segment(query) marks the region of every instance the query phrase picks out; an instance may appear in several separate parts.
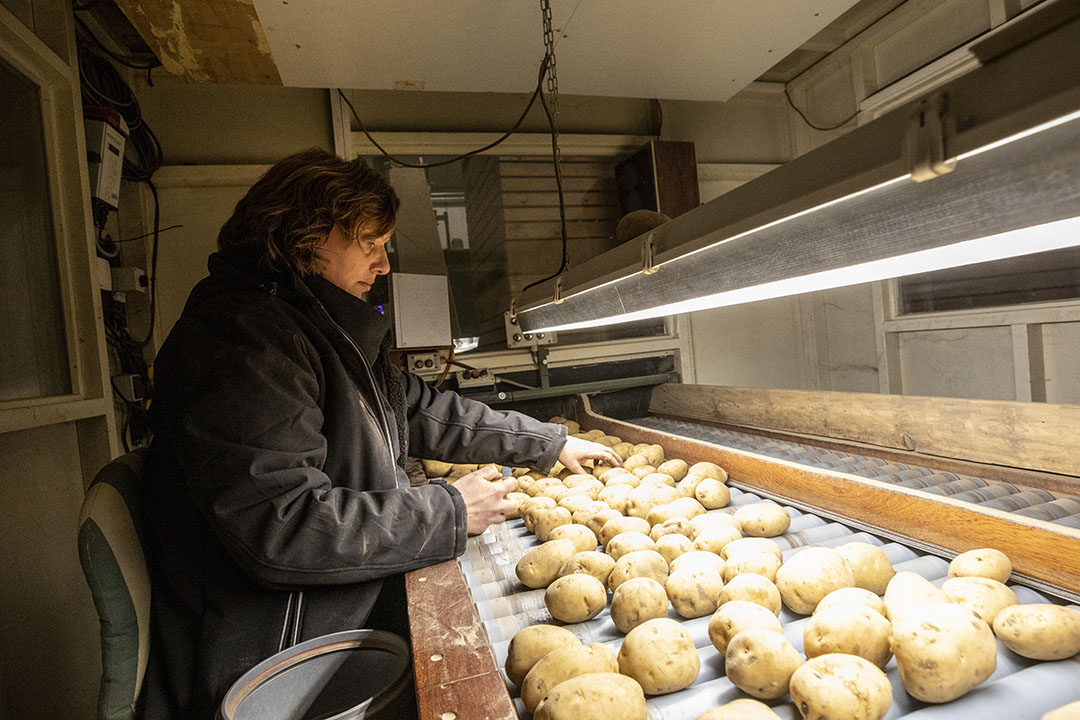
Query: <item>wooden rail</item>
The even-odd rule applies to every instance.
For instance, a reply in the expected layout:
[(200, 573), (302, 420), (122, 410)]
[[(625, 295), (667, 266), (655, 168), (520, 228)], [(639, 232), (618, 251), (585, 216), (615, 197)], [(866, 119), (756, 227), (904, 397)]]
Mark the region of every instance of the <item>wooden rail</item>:
[(724, 467), (732, 479), (752, 489), (758, 489), (833, 516), (840, 516), (920, 545), (930, 545), (952, 553), (983, 547), (996, 547), (1010, 556), (1016, 574), (1075, 598), (1080, 597), (1080, 530), (1008, 513), (844, 473), (807, 467), (791, 462), (695, 440), (618, 421), (593, 413), (586, 396), (579, 396), (578, 420), (584, 428), (597, 428), (628, 441), (658, 443), (672, 456), (695, 461), (709, 460)]
[(517, 714), (503, 680), (458, 562), (450, 560), (431, 567), (406, 573), (406, 587), (417, 700), (421, 720), (516, 720)]

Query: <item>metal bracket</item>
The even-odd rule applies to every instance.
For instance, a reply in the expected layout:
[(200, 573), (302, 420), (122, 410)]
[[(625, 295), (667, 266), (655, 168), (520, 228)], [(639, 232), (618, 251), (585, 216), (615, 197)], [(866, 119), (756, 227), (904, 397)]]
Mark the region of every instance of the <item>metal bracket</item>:
[(642, 273), (648, 275), (654, 274), (660, 269), (655, 264), (655, 234), (650, 232), (642, 244)]
[(510, 303), (510, 307), (508, 315), (511, 322), (516, 324), (517, 318), (516, 305), (517, 299), (514, 297), (512, 297)]
[(952, 118), (948, 111), (948, 96), (944, 93), (937, 93), (921, 102), (909, 122), (906, 141), (909, 168), (912, 179), (917, 182), (923, 182), (951, 172), (956, 166), (955, 160), (948, 160), (946, 152), (946, 137), (952, 134)]
[(557, 305), (562, 303), (564, 299), (562, 296), (563, 291), (562, 280), (561, 276), (556, 279), (553, 300), (553, 304)]

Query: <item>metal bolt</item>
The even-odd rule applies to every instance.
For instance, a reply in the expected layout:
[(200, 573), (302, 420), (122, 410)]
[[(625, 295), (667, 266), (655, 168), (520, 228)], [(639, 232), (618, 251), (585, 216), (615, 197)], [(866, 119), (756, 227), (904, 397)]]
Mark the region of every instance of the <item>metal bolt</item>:
[(538, 333), (537, 335), (538, 339), (544, 339), (545, 337), (545, 333)]
[(516, 333), (512, 336), (512, 340), (515, 342), (521, 342), (522, 338), (521, 334), (517, 333)]
[(530, 333), (525, 333), (524, 338), (527, 340), (531, 340), (532, 338), (532, 334)]
[(499, 392), (497, 396), (499, 400), (505, 400), (507, 396), (505, 392)]

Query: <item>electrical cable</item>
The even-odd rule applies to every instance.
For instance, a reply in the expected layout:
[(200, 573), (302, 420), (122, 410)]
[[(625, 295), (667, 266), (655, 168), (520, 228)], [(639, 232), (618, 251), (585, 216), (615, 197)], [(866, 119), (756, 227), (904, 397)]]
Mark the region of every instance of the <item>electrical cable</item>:
[[(161, 62), (155, 59), (153, 63), (139, 63), (130, 59), (119, 55), (108, 48), (105, 44), (101, 42), (85, 22), (77, 16), (74, 18), (81, 27), (83, 31), (100, 50), (118, 63), (127, 67), (138, 70), (151, 70), (162, 65)], [(91, 2), (72, 8), (77, 11), (89, 10), (97, 4), (97, 0), (91, 0)]]
[(821, 131), (829, 131), (838, 129), (842, 127), (858, 116), (860, 111), (857, 110), (839, 123), (831, 126), (821, 126), (811, 121), (803, 111), (795, 105), (785, 83), (784, 91), (784, 95), (788, 103), (809, 127)]
[(455, 349), (452, 345), (449, 349), (449, 356), (444, 364), (444, 368), (434, 383), (434, 388), (438, 389), (448, 376), (451, 365), (453, 363), (455, 355)]
[[(136, 236), (113, 241), (116, 243), (124, 243), (139, 240), (152, 236), (156, 233), (153, 231)], [(159, 234), (167, 231), (184, 227), (184, 224), (176, 224), (160, 229), (158, 232)]]
[(365, 127), (356, 110), (351, 102), (342, 90), (338, 89), (338, 93), (349, 108), (359, 128), (376, 149), (384, 156), (401, 166), (420, 169), (444, 166), (454, 163), (489, 150), (500, 144), (510, 137), (521, 125), (532, 108), (537, 98), (542, 95), (542, 84), (548, 65), (548, 59), (546, 55), (541, 65), (538, 83), (521, 115), (511, 128), (496, 140), (484, 146), (445, 160), (432, 163), (413, 163), (391, 154), (380, 145)]

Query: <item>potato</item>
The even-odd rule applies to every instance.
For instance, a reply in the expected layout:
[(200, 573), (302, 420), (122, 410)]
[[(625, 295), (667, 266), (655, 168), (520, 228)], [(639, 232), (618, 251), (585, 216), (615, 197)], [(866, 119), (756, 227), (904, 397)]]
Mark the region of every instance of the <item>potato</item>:
[(988, 578), (987, 577), (953, 577), (944, 582), (941, 589), (951, 602), (960, 604), (972, 610), (991, 626), (998, 613), (1005, 608), (1018, 603), (1018, 599), (1015, 593), (1003, 583)]
[(557, 507), (549, 509), (541, 510), (537, 513), (533, 531), (537, 538), (543, 542), (545, 542), (550, 539), (550, 534), (555, 528), (572, 523), (572, 515), (570, 511), (562, 507)]
[(761, 699), (775, 699), (787, 694), (791, 676), (803, 663), (802, 657), (780, 631), (746, 630), (735, 635), (728, 644), (725, 656), (725, 669), (728, 679), (743, 692)]
[(867, 590), (877, 595), (884, 594), (889, 581), (895, 573), (894, 569), (884, 552), (880, 547), (867, 543), (853, 542), (840, 545), (836, 549), (848, 564), (855, 576), (856, 587)]
[(796, 613), (806, 615), (811, 613), (824, 596), (836, 589), (855, 586), (854, 575), (840, 554), (833, 549), (821, 547), (809, 547), (795, 554), (781, 566), (777, 572), (775, 581), (785, 605)]
[(706, 530), (721, 526), (730, 526), (736, 528), (741, 532), (741, 522), (734, 515), (724, 512), (708, 512), (690, 519), (691, 532), (690, 536), (693, 541), (697, 535)]
[(698, 474), (725, 482), (728, 476), (725, 470), (718, 465), (710, 462), (697, 462), (688, 469), (688, 475)]
[(723, 587), (718, 598), (718, 604), (722, 605), (734, 601), (744, 601), (763, 606), (778, 616), (782, 606), (780, 594), (774, 583), (765, 576), (754, 573), (741, 573), (731, 578)]
[(725, 581), (729, 582), (740, 574), (749, 573), (759, 574), (774, 582), (781, 564), (780, 560), (770, 553), (762, 552), (744, 552), (732, 556), (725, 562), (724, 577)]
[(617, 659), (614, 653), (604, 645), (597, 643), (587, 646), (571, 646), (554, 650), (541, 658), (526, 675), (521, 685), (521, 698), (527, 710), (531, 713), (550, 690), (559, 684), (574, 677), (589, 673), (617, 672), (619, 668)]
[(657, 444), (649, 444), (637, 451), (644, 456), (648, 460), (650, 465), (657, 466), (662, 465), (665, 459), (665, 454), (663, 448)]
[(521, 517), (526, 501), (530, 501), (530, 498), (526, 493), (514, 491), (507, 494), (506, 498), (515, 505), (515, 509), (506, 515), (506, 519), (513, 519)]
[(1059, 660), (1080, 653), (1080, 612), (1071, 608), (1050, 604), (1026, 604), (1007, 607), (999, 612), (993, 623), (993, 631), (1010, 650), (1025, 657), (1040, 660)]
[(598, 500), (603, 502), (616, 511), (623, 512), (626, 506), (627, 498), (634, 486), (624, 483), (619, 483), (606, 486), (598, 495)]
[(540, 496), (545, 488), (554, 486), (565, 487), (560, 479), (552, 477), (545, 477), (534, 482), (529, 485), (526, 490), (527, 494), (533, 497)]
[(636, 452), (623, 459), (623, 468), (631, 472), (640, 467), (652, 464), (642, 455)]
[(533, 714), (533, 720), (579, 720), (583, 718), (594, 718), (598, 720), (646, 720), (647, 712), (644, 695), (641, 687), (634, 679), (617, 673), (586, 673), (564, 681), (555, 686), (541, 699)]
[(622, 583), (634, 577), (649, 577), (664, 585), (668, 576), (668, 565), (661, 554), (653, 550), (642, 550), (629, 553), (619, 558), (616, 562), (609, 576), (608, 587), (614, 591)]
[(744, 601), (736, 600), (723, 604), (711, 617), (708, 627), (710, 640), (718, 652), (725, 653), (732, 639), (742, 631), (755, 630), (781, 632), (781, 626), (777, 616), (768, 609), (760, 605)]
[(1041, 720), (1080, 720), (1080, 701), (1075, 701), (1055, 709), (1043, 715)]
[(480, 465), (473, 463), (468, 464), (452, 464), (450, 474), (458, 474), (462, 475), (471, 473), (479, 469)]
[(545, 486), (540, 492), (540, 496), (545, 496), (558, 500), (569, 491), (566, 486), (561, 484), (550, 484)]
[(703, 478), (694, 485), (694, 497), (707, 509), (711, 510), (726, 507), (730, 502), (730, 489), (722, 482), (712, 478)]
[[(566, 509), (570, 512), (573, 520), (573, 514), (581, 510), (585, 510), (593, 507), (594, 500), (590, 499), (587, 494), (576, 494), (569, 492), (559, 498), (557, 505)], [(584, 526), (583, 522), (576, 524)]]
[(662, 536), (656, 540), (656, 551), (660, 553), (668, 563), (669, 568), (676, 558), (688, 552), (694, 551), (694, 546), (687, 536), (675, 533), (671, 533)]
[(902, 571), (894, 575), (888, 585), (883, 599), (888, 619), (893, 620), (895, 615), (908, 608), (916, 605), (945, 603), (949, 602), (947, 596), (938, 588), (918, 574), (910, 571)]
[(665, 587), (669, 601), (677, 613), (684, 618), (698, 618), (712, 613), (717, 609), (719, 593), (724, 585), (719, 573), (713, 570), (699, 566), (688, 566), (669, 574)]
[(436, 460), (421, 459), (421, 463), (426, 477), (431, 478), (437, 478), (444, 477), (450, 473), (453, 467), (452, 463), (448, 463)]
[(647, 522), (642, 518), (637, 518), (618, 516), (608, 521), (602, 526), (598, 535), (601, 544), (606, 547), (613, 538), (621, 533), (633, 531), (647, 535), (651, 529)]
[(745, 537), (725, 546), (721, 555), (726, 559), (731, 558), (737, 554), (745, 553), (762, 552), (774, 555), (778, 561), (783, 561), (783, 555), (779, 544), (775, 541), (767, 538)]
[(910, 695), (926, 702), (948, 702), (964, 695), (992, 675), (996, 668), (997, 646), (989, 626), (972, 611), (957, 603), (913, 605), (891, 617), (892, 623), (890, 640), (904, 687)]
[(863, 605), (838, 605), (814, 613), (804, 627), (804, 652), (807, 658), (811, 658), (832, 653), (844, 653), (862, 657), (879, 667), (884, 668), (893, 655), (889, 643), (890, 623), (883, 615)]
[(611, 557), (604, 553), (594, 550), (578, 552), (565, 561), (558, 571), (558, 577), (563, 577), (572, 574), (586, 574), (596, 578), (606, 586), (607, 580), (611, 570), (614, 566), (615, 562)]
[(607, 590), (603, 582), (588, 574), (570, 574), (554, 580), (545, 592), (545, 604), (552, 617), (564, 623), (574, 623), (583, 622), (596, 616), (607, 606)]
[(677, 482), (683, 479), (688, 473), (689, 467), (685, 460), (678, 459), (672, 459), (664, 462), (657, 466), (658, 473), (664, 473), (670, 476)]
[(669, 605), (664, 586), (652, 578), (646, 577), (636, 577), (625, 581), (616, 588), (612, 596), (610, 612), (613, 623), (620, 632), (626, 633), (647, 620), (666, 617)]
[(700, 668), (700, 658), (689, 633), (679, 622), (666, 618), (649, 620), (634, 628), (626, 635), (618, 654), (619, 672), (635, 679), (646, 693), (652, 695), (666, 694), (684, 689), (697, 679)]
[(700, 484), (705, 478), (699, 475), (685, 477), (676, 483), (676, 488), (681, 497), (694, 498), (697, 489)]
[(579, 423), (573, 420), (567, 420), (560, 424), (566, 425), (567, 429), (568, 435), (572, 435), (577, 433), (580, 431), (580, 427)]
[(675, 481), (669, 474), (657, 472), (652, 472), (641, 478), (641, 485), (646, 485), (650, 484), (655, 485), (663, 485), (673, 488), (677, 485)]
[(799, 709), (804, 720), (880, 720), (889, 710), (892, 700), (892, 687), (887, 677), (881, 669), (861, 657), (841, 654), (826, 654), (811, 659), (792, 673), (789, 686), (793, 702)]
[(546, 542), (523, 555), (516, 565), (516, 575), (521, 582), (528, 587), (534, 589), (547, 587), (556, 579), (559, 570), (567, 559), (573, 556), (577, 551), (574, 542), (564, 539)]
[(696, 720), (781, 720), (779, 716), (767, 705), (757, 700), (746, 698), (742, 698), (731, 701), (722, 706), (708, 710), (697, 717)]
[(719, 525), (701, 532), (695, 537), (694, 542), (695, 547), (699, 550), (711, 552), (720, 555), (723, 548), (729, 543), (742, 537), (740, 531), (735, 527), (723, 525)]
[(985, 577), (1005, 584), (1012, 571), (1012, 563), (1004, 553), (992, 548), (982, 548), (965, 552), (958, 555), (949, 563), (948, 577)]
[(633, 475), (622, 466), (618, 467), (611, 467), (597, 477), (600, 481), (606, 485), (610, 480), (619, 475)]
[(735, 515), (742, 522), (742, 531), (746, 536), (761, 537), (773, 537), (783, 534), (789, 528), (791, 519), (786, 510), (778, 504), (769, 502), (755, 503), (742, 506), (737, 509)]
[(563, 539), (567, 539), (573, 541), (578, 552), (594, 550), (599, 546), (595, 534), (584, 525), (570, 524), (566, 524), (554, 528), (548, 535), (548, 540)]
[(626, 472), (607, 477), (606, 486), (629, 486), (631, 489), (640, 485), (642, 479), (635, 474), (630, 472)]
[(655, 542), (647, 535), (643, 533), (634, 531), (630, 531), (621, 533), (613, 537), (607, 544), (606, 551), (611, 557), (617, 561), (623, 556), (631, 552), (646, 550), (655, 550)]
[(591, 473), (595, 479), (599, 480), (599, 478), (609, 471), (616, 467), (606, 463), (600, 463), (594, 466)]
[(553, 650), (565, 647), (581, 646), (580, 640), (572, 633), (564, 628), (552, 625), (538, 624), (521, 629), (513, 637), (508, 647), (505, 669), (508, 678), (516, 685), (520, 686), (526, 675), (541, 658)]
[(601, 536), (602, 527), (609, 521), (618, 518), (623, 517), (622, 513), (609, 507), (608, 508), (594, 511), (591, 515), (584, 519), (584, 524), (599, 537)]
[(596, 479), (592, 474), (584, 473), (575, 473), (567, 476), (562, 482), (568, 488), (573, 488), (585, 483), (591, 482)]
[(656, 472), (656, 468), (650, 464), (646, 464), (644, 465), (640, 465), (634, 468), (631, 472), (634, 476), (638, 478), (639, 482), (645, 477)]
[(704, 551), (692, 550), (680, 555), (670, 562), (670, 569), (672, 572), (686, 566), (695, 565), (704, 565), (707, 567), (715, 569), (718, 573), (722, 573), (724, 568), (724, 560), (719, 556), (714, 553)]
[(687, 530), (689, 526), (689, 519), (705, 513), (705, 509), (693, 498), (680, 497), (669, 503), (652, 508), (647, 514), (646, 519), (651, 525), (656, 525), (674, 518), (683, 518), (687, 520)]
[(613, 446), (612, 449), (624, 461), (629, 457), (632, 452), (633, 444), (626, 442), (620, 442)]
[(663, 521), (652, 526), (649, 535), (654, 541), (658, 541), (662, 537), (669, 534), (678, 534), (684, 536), (689, 540), (690, 524), (688, 519), (684, 517), (674, 517)]
[(868, 590), (856, 587), (842, 588), (832, 591), (820, 601), (814, 611), (814, 615), (828, 608), (844, 605), (859, 605), (864, 606), (886, 617), (885, 605), (881, 598)]
[(675, 488), (664, 485), (648, 485), (642, 484), (631, 491), (627, 498), (626, 511), (628, 515), (645, 519), (650, 511), (655, 507), (669, 503), (678, 498), (678, 492)]
[(597, 500), (600, 492), (604, 489), (605, 485), (598, 480), (593, 479), (588, 481), (582, 482), (567, 488), (560, 498), (568, 496), (583, 496), (593, 500)]
[[(597, 501), (591, 501), (586, 498), (584, 498), (580, 509), (572, 510), (572, 520), (574, 524), (580, 524), (589, 527), (589, 520), (597, 513), (603, 511), (609, 511), (611, 508), (604, 503)], [(599, 533), (597, 528), (593, 533)]]

